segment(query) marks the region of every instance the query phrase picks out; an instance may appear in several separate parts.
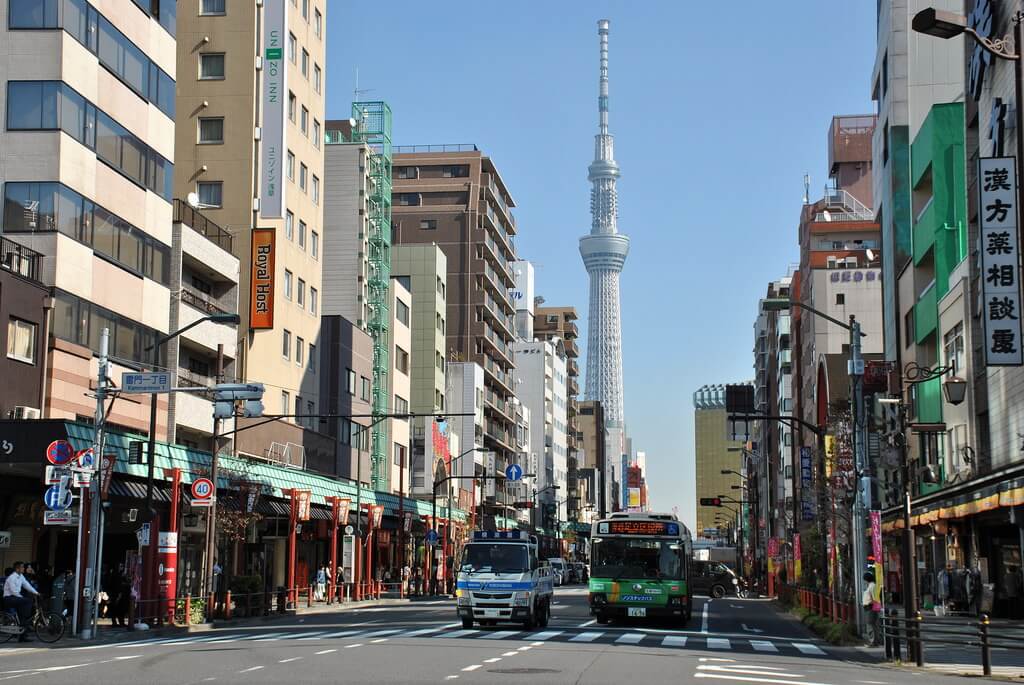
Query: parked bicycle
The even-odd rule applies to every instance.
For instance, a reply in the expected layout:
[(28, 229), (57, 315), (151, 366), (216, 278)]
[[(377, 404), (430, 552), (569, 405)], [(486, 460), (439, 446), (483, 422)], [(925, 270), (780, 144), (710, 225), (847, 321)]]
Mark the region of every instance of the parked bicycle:
[(12, 608), (0, 612), (0, 643), (6, 642), (16, 636), (20, 636), (31, 630), (43, 643), (54, 643), (64, 635), (66, 626), (64, 617), (58, 612), (45, 610), (42, 596), (37, 596), (32, 613), (27, 626), (22, 625), (16, 611)]

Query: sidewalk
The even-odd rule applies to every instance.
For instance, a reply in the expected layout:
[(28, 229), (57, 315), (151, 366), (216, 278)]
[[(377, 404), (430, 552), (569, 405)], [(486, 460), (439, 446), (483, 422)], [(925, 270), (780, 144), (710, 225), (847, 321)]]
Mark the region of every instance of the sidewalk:
[(96, 644), (127, 641), (149, 637), (171, 637), (225, 627), (234, 627), (258, 624), (289, 617), (338, 613), (361, 610), (369, 608), (427, 603), (441, 603), (450, 601), (451, 597), (442, 595), (428, 596), (408, 598), (391, 598), (374, 600), (351, 601), (340, 603), (328, 604), (324, 602), (315, 602), (312, 607), (301, 606), (281, 612), (273, 611), (265, 616), (243, 617), (224, 619), (215, 619), (210, 622), (188, 625), (164, 626), (147, 630), (130, 630), (112, 626), (104, 619), (98, 626), (96, 639), (85, 641), (76, 636), (66, 635), (62, 642), (67, 640), (84, 644)]

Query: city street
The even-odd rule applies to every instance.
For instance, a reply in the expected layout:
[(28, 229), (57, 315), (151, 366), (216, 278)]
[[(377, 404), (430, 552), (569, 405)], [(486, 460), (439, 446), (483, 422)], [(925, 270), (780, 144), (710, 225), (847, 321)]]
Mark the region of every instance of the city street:
[[(698, 599), (692, 622), (686, 629), (641, 623), (597, 626), (587, 614), (585, 587), (559, 588), (549, 627), (526, 632), (514, 625), (464, 630), (455, 619), (453, 601), (444, 600), (308, 615), (169, 638), (139, 636), (137, 640), (81, 646), (69, 639), (53, 647), (0, 645), (0, 679), (44, 683), (310, 683), (314, 682), (379, 683), (436, 683), (456, 680), (475, 683), (623, 683), (694, 682), (705, 679), (729, 683), (777, 683), (882, 685), (920, 681), (920, 674), (844, 660), (851, 652), (834, 649), (811, 637), (798, 622), (776, 613), (767, 600)], [(953, 677), (928, 675), (928, 683), (961, 682)]]

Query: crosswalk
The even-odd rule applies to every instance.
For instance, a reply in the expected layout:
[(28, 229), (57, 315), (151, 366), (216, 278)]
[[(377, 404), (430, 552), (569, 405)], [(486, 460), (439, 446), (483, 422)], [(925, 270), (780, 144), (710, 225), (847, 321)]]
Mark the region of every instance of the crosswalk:
[(73, 650), (94, 649), (132, 649), (142, 645), (149, 647), (186, 647), (190, 645), (243, 643), (265, 645), (281, 642), (315, 645), (330, 640), (350, 640), (354, 642), (375, 644), (404, 639), (463, 639), (493, 641), (557, 642), (628, 647), (680, 649), (777, 654), (784, 652), (797, 656), (824, 657), (828, 653), (816, 644), (802, 640), (754, 639), (698, 634), (667, 634), (663, 631), (604, 629), (598, 627), (539, 630), (518, 630), (462, 629), (456, 623), (427, 627), (414, 626), (386, 628), (375, 627), (341, 630), (283, 629), (241, 632), (228, 630), (170, 638), (153, 638), (117, 643), (69, 647)]

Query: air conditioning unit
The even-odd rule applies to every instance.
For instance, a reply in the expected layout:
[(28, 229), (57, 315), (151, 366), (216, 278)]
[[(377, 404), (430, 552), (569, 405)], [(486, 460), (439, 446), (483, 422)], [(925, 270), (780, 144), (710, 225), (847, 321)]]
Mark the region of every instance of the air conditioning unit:
[(27, 406), (15, 406), (12, 412), (12, 418), (15, 419), (32, 420), (39, 419), (41, 414), (40, 409)]
[(833, 269), (837, 268), (837, 258), (834, 256), (828, 256), (827, 259), (827, 269)]
[(858, 259), (855, 257), (846, 257), (846, 264), (848, 268), (858, 268)]

